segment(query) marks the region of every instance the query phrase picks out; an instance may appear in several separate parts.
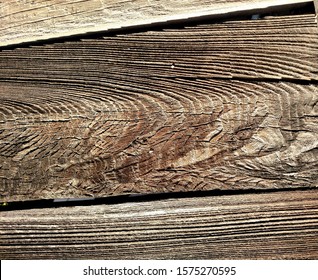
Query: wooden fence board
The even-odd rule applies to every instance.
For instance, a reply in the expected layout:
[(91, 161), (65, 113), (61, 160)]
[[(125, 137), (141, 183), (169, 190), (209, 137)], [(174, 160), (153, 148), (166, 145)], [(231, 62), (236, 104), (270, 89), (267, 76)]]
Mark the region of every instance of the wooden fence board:
[(317, 46), (317, 28), (314, 15), (274, 17), (255, 21), (237, 21), (214, 25), (195, 26), (181, 30), (154, 31), (97, 39), (2, 51), (0, 58), (0, 201), (68, 197), (101, 196), (126, 193), (144, 193), (220, 189), (317, 187), (318, 183), (318, 137)]
[[(114, 204), (51, 208), (53, 201), (39, 209), (12, 210), (4, 204), (0, 213), (0, 259), (318, 259), (318, 79), (318, 38), (317, 19), (314, 14), (262, 17), (256, 20), (231, 20), (196, 25), (188, 22), (187, 26), (176, 25), (163, 29), (151, 25), (180, 20), (218, 16), (244, 11), (249, 13), (282, 5), (310, 2), (300, 1), (231, 0), (205, 1), (119, 1), (72, 0), (68, 1), (9, 1), (0, 4), (0, 46), (100, 31), (147, 25), (149, 31), (98, 35), (51, 44), (17, 48), (11, 47), (0, 50), (0, 202), (22, 201), (47, 198), (96, 197), (137, 193), (162, 193), (213, 190), (240, 190), (241, 194), (221, 191), (218, 196), (189, 197), (192, 193), (173, 199), (171, 194), (160, 195), (160, 200), (118, 203), (122, 197), (112, 197)], [(41, 202), (27, 202), (31, 207)]]
[(167, 0), (153, 1), (137, 0), (129, 1), (109, 0), (105, 1), (95, 0), (77, 0), (63, 1), (59, 0), (37, 1), (6, 0), (0, 3), (0, 46), (53, 38), (81, 34), (89, 32), (103, 31), (112, 29), (171, 21), (206, 16), (225, 14), (241, 11), (247, 11), (268, 8), (283, 5), (312, 2), (307, 0), (281, 0), (277, 1), (269, 0), (220, 0), (216, 1), (198, 0), (174, 1)]
[[(9, 94), (3, 98), (2, 112), (6, 112), (5, 121), (1, 123), (1, 200), (17, 200), (66, 197), (100, 196), (125, 193), (145, 193), (218, 189), (317, 187), (317, 128), (317, 85), (297, 85), (289, 83), (274, 84), (262, 82), (256, 83), (214, 80), (190, 82), (186, 80), (161, 81), (148, 80), (148, 87), (144, 93), (137, 82), (125, 83), (122, 89), (134, 90), (101, 95), (90, 91), (69, 89), (68, 96), (64, 95), (68, 87), (57, 89), (40, 83), (36, 86), (20, 84), (15, 86), (2, 84), (2, 88)], [(162, 85), (159, 93), (158, 84)]]
[(111, 205), (102, 205), (53, 208), (0, 212), (0, 259), (150, 259), (318, 259), (318, 190), (308, 191), (293, 191), (257, 194), (233, 195), (212, 197), (172, 199), (146, 202)]
[(3, 50), (0, 54), (0, 79), (8, 79), (57, 80), (61, 82), (66, 80), (73, 81), (83, 80), (87, 83), (114, 76), (118, 79), (125, 77), (165, 77), (214, 78), (277, 79), (294, 79), (308, 81), (318, 81), (318, 33), (315, 13), (304, 15), (268, 17), (257, 20), (228, 21), (217, 23), (164, 29), (110, 36), (103, 38), (79, 40), (11, 50)]

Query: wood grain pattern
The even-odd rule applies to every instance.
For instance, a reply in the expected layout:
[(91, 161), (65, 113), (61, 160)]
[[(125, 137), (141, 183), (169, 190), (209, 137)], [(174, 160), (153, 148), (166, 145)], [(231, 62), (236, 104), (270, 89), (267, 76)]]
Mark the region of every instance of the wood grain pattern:
[(114, 76), (118, 79), (129, 77), (159, 77), (220, 78), (275, 79), (280, 80), (285, 79), (311, 81), (318, 81), (318, 33), (316, 19), (314, 14), (289, 16), (267, 17), (257, 20), (226, 21), (218, 23), (172, 28), (125, 34), (97, 39), (85, 39), (78, 41), (50, 44), (45, 46), (35, 46), (11, 50), (3, 50), (0, 54), (0, 78), (12, 79), (55, 80), (63, 82), (68, 80), (85, 82), (100, 81)]
[(8, 0), (0, 2), (0, 46), (60, 37), (113, 29), (118, 29), (124, 27), (136, 26), (206, 16), (225, 14), (240, 11), (246, 11), (269, 8), (282, 5), (311, 2), (307, 0), (281, 0), (277, 1), (269, 0), (217, 0), (212, 1), (204, 0), (188, 0), (184, 1), (156, 0), (151, 1), (139, 0), (128, 1), (110, 0), (71, 0), (67, 1), (55, 0), (43, 1)]
[[(3, 98), (1, 107), (6, 119), (1, 125), (1, 200), (19, 200), (43, 198), (97, 196), (126, 193), (141, 193), (216, 189), (309, 187), (317, 185), (317, 128), (317, 85), (304, 86), (287, 83), (272, 84), (263, 82), (253, 83), (236, 81), (222, 82), (213, 80), (190, 82), (186, 80), (165, 81), (150, 79), (147, 84), (126, 81), (125, 86), (117, 83), (117, 88), (130, 86), (131, 92), (96, 95), (89, 90), (85, 95), (71, 88), (65, 102), (65, 89), (54, 89), (46, 84), (14, 86), (1, 84), (9, 99)], [(140, 84), (148, 86), (144, 92)], [(173, 92), (177, 85), (180, 93)], [(51, 93), (48, 100), (47, 91)]]
[(255, 21), (226, 22), (222, 24), (197, 26), (180, 30), (155, 31), (75, 42), (69, 42), (0, 52), (0, 197), (1, 201), (67, 197), (101, 196), (126, 193), (146, 193), (219, 189), (227, 189), (316, 187), (318, 183), (318, 127), (317, 44), (318, 36), (314, 15), (268, 18)]
[(40, 209), (0, 212), (0, 259), (318, 259), (318, 190), (310, 191), (294, 191), (259, 194), (237, 195), (214, 197), (171, 199), (158, 201), (109, 205), (99, 205), (83, 207)]

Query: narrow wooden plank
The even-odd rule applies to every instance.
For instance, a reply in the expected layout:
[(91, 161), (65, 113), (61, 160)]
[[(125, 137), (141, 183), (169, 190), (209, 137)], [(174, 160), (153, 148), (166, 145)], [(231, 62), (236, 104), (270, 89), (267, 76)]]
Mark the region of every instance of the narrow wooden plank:
[(148, 202), (107, 205), (83, 206), (1, 212), (0, 219), (0, 259), (318, 259), (318, 190), (310, 191), (296, 191), (256, 194), (193, 198), (172, 199)]
[(315, 14), (303, 15), (268, 17), (257, 20), (226, 21), (215, 24), (209, 24), (172, 28), (107, 37), (99, 39), (88, 39), (81, 41), (68, 42), (10, 50), (0, 52), (0, 78), (66, 80), (66, 79), (91, 81), (116, 76), (119, 80), (123, 76), (130, 76), (133, 80), (135, 76), (160, 77), (218, 78), (293, 79), (298, 79), (306, 81), (318, 79), (318, 32)]
[[(244, 189), (318, 187), (318, 117), (318, 86), (314, 79), (317, 65), (312, 63), (317, 57), (317, 28), (312, 15), (263, 19), (251, 22), (229, 22), (217, 27), (220, 32), (218, 37), (213, 25), (198, 26), (180, 31), (149, 32), (81, 42), (69, 42), (0, 52), (0, 201), (68, 197), (101, 196), (126, 193), (143, 193), (221, 189)], [(222, 49), (233, 37), (245, 34), (245, 41), (239, 38), (233, 49), (219, 55), (224, 63), (208, 62), (217, 56), (216, 49)], [(266, 81), (266, 76), (254, 73), (259, 69), (274, 69), (270, 76), (278, 78)], [(191, 48), (201, 35), (211, 31), (213, 36), (207, 37), (205, 43), (197, 44), (197, 49)], [(258, 46), (268, 56), (255, 62), (260, 54), (246, 55)], [(242, 63), (229, 68), (229, 77), (224, 76), (229, 56), (233, 62)], [(284, 82), (283, 69), (288, 69), (288, 77), (295, 82)], [(246, 37), (247, 33), (241, 33), (240, 28), (254, 33), (254, 37)], [(266, 47), (257, 41), (267, 37)], [(265, 32), (255, 27), (266, 25)], [(237, 70), (245, 80), (238, 80)], [(236, 34), (230, 37), (227, 26), (231, 26), (231, 34)], [(240, 71), (246, 63), (246, 72)], [(182, 35), (169, 45), (178, 34)], [(279, 39), (273, 33), (279, 33)]]
[(137, 0), (129, 1), (109, 0), (105, 1), (97, 0), (75, 0), (63, 1), (59, 0), (39, 1), (27, 1), (7, 0), (0, 3), (0, 46), (53, 38), (106, 30), (164, 22), (206, 16), (226, 14), (241, 11), (248, 11), (260, 9), (270, 8), (283, 5), (312, 2), (307, 0), (281, 0), (277, 1), (269, 0), (220, 0), (216, 1), (200, 0), (172, 1), (168, 0), (160, 1), (153, 1)]

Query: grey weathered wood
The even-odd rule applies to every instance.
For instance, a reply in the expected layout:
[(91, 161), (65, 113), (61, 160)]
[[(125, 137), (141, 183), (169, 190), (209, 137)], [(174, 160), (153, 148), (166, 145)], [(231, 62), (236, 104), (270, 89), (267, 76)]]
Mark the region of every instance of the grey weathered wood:
[(67, 197), (100, 196), (127, 193), (143, 193), (221, 189), (317, 187), (318, 183), (318, 117), (317, 67), (318, 33), (314, 15), (261, 18), (256, 21), (231, 21), (213, 25), (203, 25), (180, 29), (170, 29), (64, 43), (2, 51), (0, 57), (0, 195), (1, 201)]
[(27, 1), (8, 0), (0, 2), (0, 46), (53, 38), (106, 30), (164, 22), (206, 16), (219, 15), (242, 11), (247, 11), (272, 8), (278, 6), (283, 5), (312, 2), (307, 0), (259, 0), (255, 1), (247, 0), (221, 0), (217, 1), (199, 0), (173, 1), (166, 0), (154, 1), (135, 0), (131, 1), (127, 1), (109, 0), (105, 1), (95, 0), (85, 0), (79, 1), (75, 0), (67, 1), (52, 0), (46, 1)]
[(314, 3), (316, 14), (317, 17), (318, 9), (318, 1), (316, 0), (314, 0)]
[(233, 195), (228, 196), (174, 199), (146, 202), (111, 205), (80, 206), (64, 208), (38, 209), (0, 212), (0, 259), (7, 259), (318, 259), (318, 190), (310, 191), (293, 191), (261, 194)]

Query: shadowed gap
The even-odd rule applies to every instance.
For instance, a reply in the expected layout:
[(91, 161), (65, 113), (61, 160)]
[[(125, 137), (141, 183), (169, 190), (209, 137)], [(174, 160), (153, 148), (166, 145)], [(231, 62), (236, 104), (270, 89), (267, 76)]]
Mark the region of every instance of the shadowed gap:
[(301, 188), (296, 188), (292, 189), (288, 188), (276, 189), (264, 189), (258, 190), (254, 189), (226, 190), (197, 191), (181, 192), (138, 194), (132, 194), (94, 198), (85, 197), (83, 198), (73, 198), (33, 200), (27, 201), (4, 202), (0, 203), (0, 211), (11, 211), (31, 209), (39, 209), (63, 207), (85, 206), (100, 205), (110, 205), (128, 203), (135, 203), (156, 201), (163, 200), (173, 199), (192, 198), (214, 196), (231, 196), (238, 195), (257, 194), (285, 192), (300, 191), (306, 191), (316, 189), (315, 187), (305, 187)]

